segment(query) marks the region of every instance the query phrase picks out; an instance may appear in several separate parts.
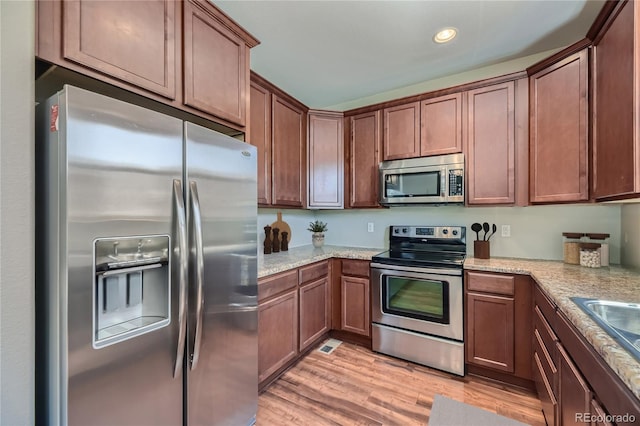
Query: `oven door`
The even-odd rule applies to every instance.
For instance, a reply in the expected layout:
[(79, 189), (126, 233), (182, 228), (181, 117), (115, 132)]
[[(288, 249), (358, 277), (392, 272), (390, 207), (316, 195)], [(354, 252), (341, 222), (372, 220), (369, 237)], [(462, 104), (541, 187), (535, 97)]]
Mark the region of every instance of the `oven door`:
[(372, 304), (372, 322), (451, 339), (463, 341), (463, 299), (462, 270), (411, 267), (371, 263)]

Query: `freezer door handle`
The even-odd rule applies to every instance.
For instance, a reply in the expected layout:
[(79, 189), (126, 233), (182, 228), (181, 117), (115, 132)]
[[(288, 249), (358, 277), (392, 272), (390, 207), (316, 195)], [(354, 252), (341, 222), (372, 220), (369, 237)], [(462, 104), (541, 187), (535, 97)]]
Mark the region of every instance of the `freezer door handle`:
[(178, 321), (179, 332), (176, 353), (176, 359), (174, 369), (174, 377), (176, 377), (182, 372), (185, 347), (186, 332), (187, 298), (187, 268), (188, 264), (187, 251), (186, 216), (182, 185), (181, 181), (177, 179), (173, 181), (174, 218), (176, 225), (175, 233), (178, 243), (178, 258), (179, 292)]
[(194, 258), (192, 264), (195, 275), (196, 289), (196, 296), (195, 309), (196, 319), (193, 345), (190, 357), (190, 366), (191, 370), (195, 369), (198, 362), (202, 338), (202, 334), (204, 303), (203, 284), (204, 286), (204, 266), (203, 239), (202, 222), (199, 198), (196, 181), (190, 181), (191, 218), (194, 224), (191, 229), (193, 237), (191, 244), (191, 254)]

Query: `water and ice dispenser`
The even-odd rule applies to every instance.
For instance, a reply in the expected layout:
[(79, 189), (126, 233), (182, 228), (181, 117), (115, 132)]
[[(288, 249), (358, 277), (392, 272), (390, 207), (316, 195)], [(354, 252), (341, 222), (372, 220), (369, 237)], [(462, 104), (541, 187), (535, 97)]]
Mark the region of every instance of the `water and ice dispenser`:
[(149, 332), (168, 325), (170, 320), (170, 239), (166, 234), (129, 237), (113, 237), (96, 239), (94, 243), (94, 263), (95, 279), (93, 295), (94, 324), (93, 347), (100, 348)]

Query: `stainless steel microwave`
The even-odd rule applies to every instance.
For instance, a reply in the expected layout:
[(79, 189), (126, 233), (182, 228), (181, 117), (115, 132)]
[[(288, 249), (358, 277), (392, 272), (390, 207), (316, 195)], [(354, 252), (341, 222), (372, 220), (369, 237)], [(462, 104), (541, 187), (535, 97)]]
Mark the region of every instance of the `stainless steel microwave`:
[(464, 154), (459, 154), (446, 155), (400, 160), (382, 161), (379, 166), (380, 188), (379, 203), (384, 206), (390, 206), (420, 204), (450, 204), (455, 203), (460, 204), (464, 203)]

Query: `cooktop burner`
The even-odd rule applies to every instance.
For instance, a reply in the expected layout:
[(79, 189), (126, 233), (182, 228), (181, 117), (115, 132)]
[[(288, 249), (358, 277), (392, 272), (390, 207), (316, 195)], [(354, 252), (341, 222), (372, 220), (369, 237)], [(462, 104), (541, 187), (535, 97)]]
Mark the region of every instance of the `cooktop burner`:
[(466, 227), (452, 226), (448, 227), (442, 226), (391, 226), (389, 235), (390, 249), (373, 257), (372, 261), (383, 264), (413, 266), (419, 267), (462, 268), (466, 253)]

